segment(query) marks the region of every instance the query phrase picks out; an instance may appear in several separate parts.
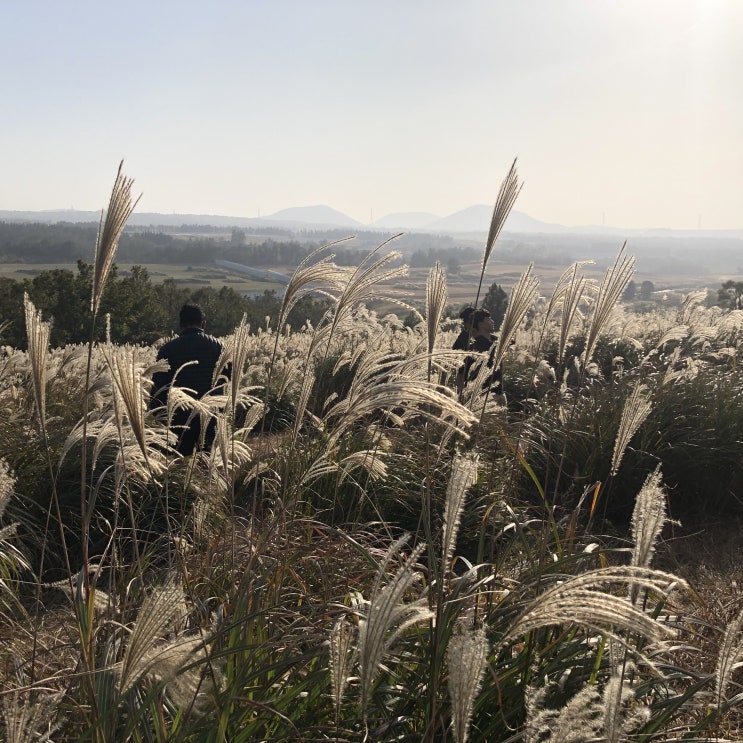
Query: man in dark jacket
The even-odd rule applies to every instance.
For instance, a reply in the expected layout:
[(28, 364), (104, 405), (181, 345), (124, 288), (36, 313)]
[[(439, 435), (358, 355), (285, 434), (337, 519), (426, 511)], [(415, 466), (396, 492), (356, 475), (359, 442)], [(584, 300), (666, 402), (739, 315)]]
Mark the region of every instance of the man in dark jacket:
[[(201, 398), (213, 389), (213, 377), (217, 362), (223, 350), (223, 345), (221, 341), (205, 332), (206, 320), (201, 307), (196, 304), (184, 304), (180, 311), (180, 335), (162, 346), (157, 355), (157, 360), (166, 360), (170, 367), (168, 371), (156, 372), (153, 376), (153, 392), (150, 404), (151, 409), (164, 407), (167, 403), (168, 395), (171, 385), (181, 388), (192, 397)], [(179, 407), (173, 413), (171, 427), (178, 435), (177, 450), (184, 455), (192, 454), (200, 445), (201, 424), (199, 414), (192, 415), (192, 410)], [(209, 449), (214, 439), (217, 421), (211, 419), (204, 434), (204, 448)], [(224, 373), (224, 379), (229, 378), (229, 368)]]
[[(462, 321), (462, 328), (453, 345), (451, 350), (465, 351), (469, 350), (471, 338), (473, 334), (472, 320), (475, 313), (475, 308), (471, 306), (467, 306), (461, 311), (459, 316)], [(456, 380), (457, 393), (461, 397), (466, 382), (465, 369), (464, 365), (461, 365), (457, 373)]]
[[(472, 321), (473, 331), (473, 340), (469, 349), (480, 354), (490, 352), (486, 364), (487, 368), (492, 370), (494, 365), (494, 354), (497, 337), (493, 334), (494, 324), (489, 310), (482, 308), (474, 312)], [(499, 364), (497, 369), (490, 372), (482, 383), (482, 391), (488, 390), (499, 395), (502, 391), (502, 369)], [(476, 363), (476, 357), (466, 357), (465, 362), (465, 384), (475, 379), (480, 371), (481, 363)]]

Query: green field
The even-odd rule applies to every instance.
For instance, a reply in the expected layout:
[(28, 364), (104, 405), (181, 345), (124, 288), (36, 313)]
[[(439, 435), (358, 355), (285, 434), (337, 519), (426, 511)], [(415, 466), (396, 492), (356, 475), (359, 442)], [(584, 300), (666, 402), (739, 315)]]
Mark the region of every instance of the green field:
[[(263, 281), (212, 265), (140, 264), (146, 269), (153, 282), (158, 283), (170, 278), (183, 287), (196, 289), (210, 287), (218, 290), (225, 285), (241, 293), (273, 291), (283, 295), (283, 286), (277, 282)], [(447, 275), (448, 303), (456, 307), (475, 302), (476, 298), (481, 264), (462, 264), (458, 273)], [(398, 298), (420, 309), (425, 301), (425, 287), (430, 268), (411, 268), (407, 276), (382, 285), (386, 289), (394, 289)], [(491, 264), (486, 271), (481, 292), (481, 300), (491, 283), (496, 282), (508, 292), (517, 281), (526, 266), (518, 264)], [(30, 279), (44, 271), (56, 269), (76, 270), (76, 264), (44, 264), (0, 263), (0, 276), (17, 280)], [(638, 272), (635, 278), (638, 283), (647, 278), (655, 282), (657, 289), (667, 289), (672, 293), (679, 293), (701, 288), (702, 284), (696, 285), (687, 277), (670, 274), (665, 276), (645, 275)], [(542, 293), (550, 292), (567, 266), (536, 264), (533, 270), (539, 278)], [(586, 276), (599, 280), (603, 272), (600, 268), (588, 265), (584, 271)], [(370, 303), (380, 312), (399, 312), (391, 303)], [(124, 276), (131, 270), (133, 263), (117, 263), (119, 275)], [(289, 276), (294, 267), (270, 267)], [(715, 289), (726, 277), (719, 276), (711, 286)]]
[[(217, 289), (227, 286), (239, 292), (283, 291), (282, 285), (276, 282), (262, 281), (214, 266), (200, 265), (187, 266), (166, 264), (140, 264), (147, 270), (153, 282), (158, 283), (170, 278), (183, 287), (199, 288), (210, 287)], [(42, 272), (57, 269), (64, 269), (76, 272), (76, 264), (40, 264), (0, 263), (0, 276), (17, 280), (30, 279)], [(131, 270), (132, 264), (123, 263), (118, 265), (118, 276), (124, 276)]]

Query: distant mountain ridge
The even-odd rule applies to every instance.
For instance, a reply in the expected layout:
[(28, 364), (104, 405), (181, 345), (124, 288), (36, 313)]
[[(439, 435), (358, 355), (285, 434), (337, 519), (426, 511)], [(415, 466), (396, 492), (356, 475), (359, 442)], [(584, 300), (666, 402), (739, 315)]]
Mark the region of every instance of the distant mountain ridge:
[[(264, 217), (238, 217), (219, 215), (134, 212), (127, 223), (132, 226), (153, 227), (174, 227), (204, 225), (228, 228), (249, 228), (272, 227), (296, 230), (350, 229), (369, 232), (394, 230), (471, 237), (488, 233), (493, 207), (488, 205), (474, 205), (442, 218), (428, 212), (403, 212), (386, 215), (369, 224), (364, 224), (329, 206), (316, 205), (288, 208)], [(743, 230), (688, 230), (619, 228), (593, 225), (568, 226), (541, 221), (523, 212), (512, 210), (502, 231), (518, 234), (547, 235), (602, 235), (615, 237), (646, 236), (674, 236), (743, 237)], [(24, 211), (0, 210), (0, 220), (49, 223), (64, 222), (99, 222), (100, 212), (63, 209), (58, 210)]]
[(281, 210), (265, 218), (256, 218), (257, 222), (293, 222), (304, 224), (325, 225), (334, 227), (339, 226), (347, 226), (357, 228), (365, 226), (337, 210), (325, 205), (294, 207)]

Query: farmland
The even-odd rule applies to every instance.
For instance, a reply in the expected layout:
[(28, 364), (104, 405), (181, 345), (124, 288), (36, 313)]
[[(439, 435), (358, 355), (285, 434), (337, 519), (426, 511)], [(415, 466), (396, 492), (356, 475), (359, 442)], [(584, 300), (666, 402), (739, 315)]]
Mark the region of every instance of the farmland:
[[(282, 285), (272, 282), (261, 281), (224, 270), (212, 265), (196, 265), (190, 266), (180, 265), (146, 264), (138, 264), (147, 270), (153, 282), (159, 283), (168, 278), (173, 279), (179, 286), (192, 289), (210, 287), (218, 289), (223, 286), (228, 286), (241, 293), (263, 292), (267, 290), (281, 292)], [(0, 263), (0, 276), (16, 280), (31, 278), (45, 271), (59, 269), (76, 270), (76, 264), (59, 264)], [(119, 275), (125, 276), (130, 272), (133, 264), (118, 264)]]

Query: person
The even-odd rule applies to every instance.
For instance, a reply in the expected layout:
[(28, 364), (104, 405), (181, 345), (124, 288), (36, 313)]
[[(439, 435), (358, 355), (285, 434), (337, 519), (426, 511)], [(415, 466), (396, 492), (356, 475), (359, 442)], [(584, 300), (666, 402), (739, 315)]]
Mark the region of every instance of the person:
[[(150, 403), (150, 409), (162, 408), (166, 405), (171, 384), (185, 390), (190, 396), (200, 399), (213, 390), (213, 379), (215, 368), (223, 350), (223, 345), (221, 341), (205, 332), (206, 318), (199, 304), (187, 303), (182, 306), (179, 315), (180, 335), (159, 348), (157, 359), (167, 361), (170, 368), (153, 374), (153, 391)], [(178, 435), (176, 449), (183, 455), (192, 454), (197, 448), (201, 448), (201, 423), (199, 414), (192, 415), (193, 410), (177, 406), (170, 422), (171, 427)], [(204, 434), (203, 448), (209, 449), (214, 439), (217, 421), (211, 419)], [(223, 373), (225, 381), (229, 376), (229, 366)]]
[[(461, 351), (465, 351), (469, 350), (470, 342), (473, 332), (472, 323), (472, 319), (475, 312), (475, 308), (471, 306), (467, 306), (460, 312), (459, 316), (462, 321), (462, 328), (453, 345), (451, 350)], [(458, 396), (461, 397), (463, 392), (466, 379), (466, 370), (463, 364), (458, 370), (456, 378), (456, 384)]]
[[(492, 369), (494, 364), (493, 352), (495, 342), (498, 338), (494, 334), (494, 323), (490, 313), (487, 309), (482, 308), (474, 312), (472, 320), (473, 333), (474, 337), (469, 349), (478, 353), (489, 353), (486, 363), (487, 367)], [(499, 395), (502, 391), (502, 370), (500, 366), (494, 370), (485, 378), (482, 384), (483, 391), (488, 390)], [(476, 357), (470, 356), (465, 361), (464, 368), (465, 384), (470, 382), (476, 378), (480, 370), (480, 364), (476, 363)]]
[(475, 312), (475, 308), (471, 306), (467, 306), (460, 312), (459, 317), (462, 321), (462, 329), (452, 346), (452, 350), (456, 350), (465, 351), (469, 349), (470, 339), (473, 334), (472, 322), (473, 316)]

